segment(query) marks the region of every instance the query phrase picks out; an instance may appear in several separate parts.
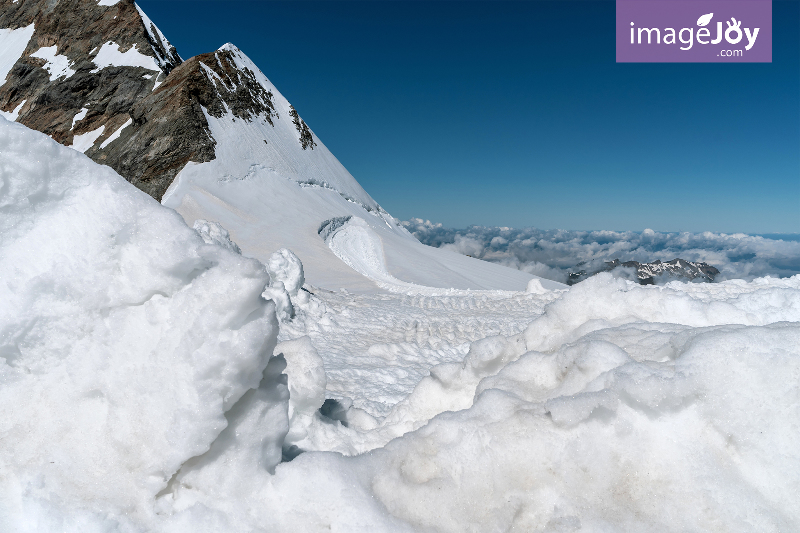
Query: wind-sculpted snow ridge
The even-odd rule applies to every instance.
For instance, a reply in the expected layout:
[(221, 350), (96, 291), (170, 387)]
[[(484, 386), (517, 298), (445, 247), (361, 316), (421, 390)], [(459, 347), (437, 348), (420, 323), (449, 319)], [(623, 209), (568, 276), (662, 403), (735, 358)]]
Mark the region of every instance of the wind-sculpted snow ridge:
[[(707, 232), (696, 233), (684, 232), (679, 233), (657, 232), (649, 229), (642, 232), (542, 230), (534, 228), (483, 227), (474, 226), (461, 230), (450, 229), (421, 219), (413, 219), (401, 223), (424, 244), (461, 253), (558, 281), (568, 282), (570, 273), (603, 271), (610, 261), (653, 263), (657, 260), (665, 262), (677, 258), (690, 262), (709, 264), (721, 272), (713, 277), (715, 281), (730, 279), (753, 279), (764, 276), (787, 277), (800, 273), (800, 241), (775, 239), (743, 234), (731, 234)], [(672, 280), (668, 276), (656, 276), (656, 282), (664, 283)]]
[[(452, 288), (444, 289), (406, 282), (395, 277), (388, 270), (382, 241), (379, 234), (363, 219), (358, 217), (339, 217), (324, 222), (318, 232), (338, 258), (358, 273), (373, 281), (381, 288), (388, 291), (409, 294), (425, 294), (430, 296), (443, 295), (472, 295), (472, 290), (459, 290)], [(502, 298), (511, 296), (513, 291), (487, 291), (491, 298)], [(560, 284), (547, 280), (539, 280), (545, 289), (556, 290), (562, 288)]]

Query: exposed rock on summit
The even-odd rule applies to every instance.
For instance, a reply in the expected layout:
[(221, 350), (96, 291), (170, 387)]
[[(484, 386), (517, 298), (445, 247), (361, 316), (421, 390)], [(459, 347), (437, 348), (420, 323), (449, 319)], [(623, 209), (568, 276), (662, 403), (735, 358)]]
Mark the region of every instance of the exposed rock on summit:
[[(237, 48), (229, 44), (212, 53), (200, 55), (183, 62), (175, 49), (141, 9), (131, 0), (120, 0), (112, 5), (102, 5), (95, 0), (0, 0), (0, 40), (31, 36), (19, 57), (1, 57), (15, 52), (0, 49), (0, 62), (12, 65), (8, 71), (0, 70), (0, 109), (6, 117), (47, 134), (57, 141), (82, 152), (97, 162), (110, 166), (134, 185), (159, 200), (177, 175), (189, 161), (200, 163), (214, 160), (216, 142), (209, 129), (208, 116), (219, 118), (230, 113), (234, 120), (261, 121), (273, 127), (280, 116), (275, 106), (273, 93), (261, 83), (251, 69), (236, 61)], [(300, 145), (303, 150), (316, 146), (312, 132), (291, 107)]]

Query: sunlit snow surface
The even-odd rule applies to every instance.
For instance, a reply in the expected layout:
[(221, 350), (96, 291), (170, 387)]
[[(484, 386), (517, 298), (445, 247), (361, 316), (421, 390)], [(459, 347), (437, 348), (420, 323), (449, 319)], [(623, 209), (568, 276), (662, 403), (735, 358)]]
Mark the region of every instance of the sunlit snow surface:
[[(306, 280), (315, 286), (374, 292), (378, 280), (366, 277), (343, 261), (317, 233), (321, 225), (331, 218), (352, 216), (363, 220), (370, 235), (382, 243), (386, 272), (401, 282), (446, 289), (498, 289), (523, 290), (533, 275), (520, 271), (501, 267), (456, 253), (423, 246), (375, 202), (315, 135), (315, 148), (302, 150), (297, 129), (291, 120), (289, 103), (246, 55), (229, 43), (220, 50), (231, 53), (238, 69), (251, 71), (259, 84), (273, 94), (276, 114), (272, 126), (263, 114), (245, 120), (228, 113), (218, 118), (206, 114), (210, 132), (215, 142), (216, 160), (200, 164), (189, 163), (178, 175), (161, 200), (163, 204), (178, 211), (190, 225), (199, 219), (220, 223), (246, 255), (265, 262), (276, 249), (289, 248), (301, 258), (306, 272)], [(222, 83), (206, 71), (211, 82)], [(562, 285), (545, 281), (551, 289)]]
[[(291, 253), (264, 254), (268, 268), (235, 252), (242, 230), (204, 219), (193, 229), (113, 173), (38, 133), (0, 119), (0, 358), (0, 531), (163, 532), (604, 531), (800, 531), (800, 277), (643, 287), (602, 273), (567, 290), (548, 291), (535, 281), (528, 292), (431, 288), (411, 278), (389, 261), (396, 242), (373, 228), (387, 257), (375, 262), (373, 234), (358, 236), (338, 252), (375, 279), (348, 291), (297, 283), (303, 277)], [(296, 318), (284, 320), (277, 340), (274, 306), (259, 296), (269, 282), (273, 294), (290, 290)], [(316, 269), (335, 259), (358, 277), (318, 235)], [(318, 411), (325, 397), (340, 399), (340, 410)]]

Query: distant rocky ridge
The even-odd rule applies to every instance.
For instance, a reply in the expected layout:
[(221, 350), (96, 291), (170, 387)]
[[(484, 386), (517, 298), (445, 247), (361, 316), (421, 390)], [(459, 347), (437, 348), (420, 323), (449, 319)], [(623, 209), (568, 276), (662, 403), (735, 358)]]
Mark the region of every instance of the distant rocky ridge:
[[(271, 125), (278, 117), (271, 93), (258, 83), (252, 71), (238, 67), (231, 57), (236, 49), (229, 44), (215, 52), (196, 56), (184, 62), (167, 39), (132, 0), (0, 0), (0, 30), (14, 30), (18, 35), (31, 30), (32, 34), (19, 58), (2, 57), (12, 51), (0, 49), (0, 60), (13, 64), (0, 86), (0, 109), (6, 117), (47, 134), (60, 143), (76, 148), (97, 162), (108, 165), (137, 187), (160, 200), (175, 177), (190, 162), (206, 162), (215, 159), (215, 141), (210, 132), (206, 114), (216, 117), (229, 113), (244, 121), (263, 120)], [(316, 146), (310, 130), (296, 114), (291, 119), (297, 128), (297, 139), (304, 150)]]
[(690, 262), (677, 258), (671, 261), (663, 262), (659, 260), (649, 263), (640, 263), (636, 261), (630, 261), (622, 262), (618, 259), (607, 262), (603, 268), (588, 271), (584, 269), (570, 272), (567, 284), (573, 285), (601, 272), (609, 272), (618, 268), (629, 268), (634, 270), (639, 283), (643, 285), (655, 284), (657, 280), (672, 280), (712, 282), (719, 273), (718, 269), (704, 262)]

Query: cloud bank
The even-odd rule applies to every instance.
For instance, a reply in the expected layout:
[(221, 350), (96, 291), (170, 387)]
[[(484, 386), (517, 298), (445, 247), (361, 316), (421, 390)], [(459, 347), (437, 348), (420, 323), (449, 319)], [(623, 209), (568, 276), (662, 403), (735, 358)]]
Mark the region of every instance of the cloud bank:
[(657, 260), (668, 261), (677, 258), (697, 262), (705, 262), (721, 270), (716, 280), (737, 279), (750, 280), (762, 276), (787, 277), (800, 273), (800, 241), (770, 238), (739, 233), (731, 234), (706, 232), (698, 233), (663, 233), (647, 229), (642, 232), (542, 230), (534, 228), (517, 229), (505, 227), (491, 227), (471, 226), (465, 229), (444, 228), (441, 224), (415, 218), (401, 224), (424, 244), (449, 250), (524, 271), (545, 278), (566, 283), (570, 271), (599, 269), (604, 262), (612, 260), (650, 262)]

